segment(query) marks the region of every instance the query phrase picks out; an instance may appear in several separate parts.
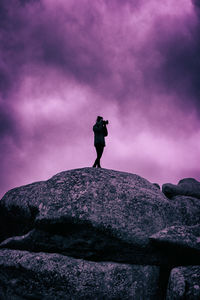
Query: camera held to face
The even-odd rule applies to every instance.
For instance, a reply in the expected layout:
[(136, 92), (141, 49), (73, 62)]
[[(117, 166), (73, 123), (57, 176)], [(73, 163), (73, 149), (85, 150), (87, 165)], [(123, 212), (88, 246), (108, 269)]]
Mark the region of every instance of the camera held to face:
[(108, 120), (103, 120), (103, 124), (106, 125), (109, 123)]

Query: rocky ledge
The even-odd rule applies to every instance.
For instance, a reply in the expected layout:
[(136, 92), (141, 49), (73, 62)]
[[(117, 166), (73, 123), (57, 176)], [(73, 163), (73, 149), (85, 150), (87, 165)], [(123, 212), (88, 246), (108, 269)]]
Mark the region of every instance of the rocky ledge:
[[(4, 196), (0, 202), (0, 267), (0, 299), (146, 299), (181, 299), (189, 292), (192, 298), (186, 299), (200, 299), (200, 273), (198, 265), (200, 264), (200, 193), (200, 183), (193, 179), (185, 179), (181, 181), (181, 187), (175, 188), (172, 192), (172, 185), (164, 184), (161, 192), (155, 184), (153, 184), (138, 175), (104, 169), (85, 168), (62, 172), (45, 181), (31, 184), (10, 190)], [(181, 272), (183, 286), (188, 287), (180, 293), (176, 291), (177, 276)], [(192, 273), (195, 269), (195, 282), (187, 279)]]

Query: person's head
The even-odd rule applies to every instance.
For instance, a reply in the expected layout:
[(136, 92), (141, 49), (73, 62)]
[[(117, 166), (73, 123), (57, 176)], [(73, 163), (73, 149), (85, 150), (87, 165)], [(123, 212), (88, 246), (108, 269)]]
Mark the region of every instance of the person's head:
[(103, 120), (103, 117), (99, 116), (98, 115), (96, 122), (101, 122), (99, 121)]

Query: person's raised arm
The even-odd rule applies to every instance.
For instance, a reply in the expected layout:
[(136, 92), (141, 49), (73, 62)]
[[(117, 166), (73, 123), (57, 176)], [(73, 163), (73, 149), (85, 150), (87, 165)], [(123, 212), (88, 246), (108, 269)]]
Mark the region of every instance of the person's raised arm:
[(108, 134), (108, 132), (106, 124), (103, 125), (104, 131), (104, 136), (107, 136)]

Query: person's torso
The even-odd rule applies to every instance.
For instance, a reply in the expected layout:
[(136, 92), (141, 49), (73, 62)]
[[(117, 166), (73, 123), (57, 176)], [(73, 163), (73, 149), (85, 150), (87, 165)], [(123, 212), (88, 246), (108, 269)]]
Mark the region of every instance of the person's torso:
[(96, 123), (93, 127), (94, 135), (94, 143), (95, 145), (100, 144), (105, 146), (105, 140), (104, 135), (105, 137), (103, 125), (101, 124)]

